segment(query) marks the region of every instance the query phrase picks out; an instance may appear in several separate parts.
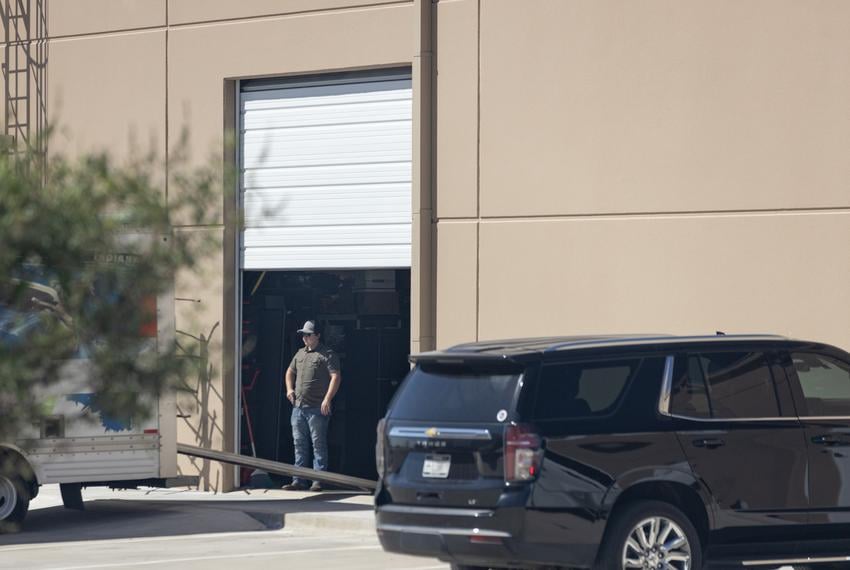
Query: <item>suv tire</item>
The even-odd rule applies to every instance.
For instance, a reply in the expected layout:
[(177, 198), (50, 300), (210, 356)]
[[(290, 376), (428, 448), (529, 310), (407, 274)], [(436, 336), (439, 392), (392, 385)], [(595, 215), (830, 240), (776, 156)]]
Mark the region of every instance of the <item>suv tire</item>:
[[(598, 554), (595, 570), (621, 570), (625, 567), (624, 562), (625, 557), (642, 563), (644, 568), (651, 569), (663, 568), (668, 555), (674, 556), (671, 566), (679, 570), (686, 568), (693, 570), (700, 570), (702, 566), (702, 547), (698, 532), (692, 523), (682, 511), (668, 503), (657, 501), (640, 501), (627, 506), (622, 510), (614, 514), (615, 518), (611, 520)], [(677, 558), (685, 556), (689, 557), (689, 565), (685, 565)]]
[(6, 456), (0, 458), (0, 534), (18, 532), (28, 510), (29, 502), (29, 495), (27, 487), (15, 468), (11, 460)]

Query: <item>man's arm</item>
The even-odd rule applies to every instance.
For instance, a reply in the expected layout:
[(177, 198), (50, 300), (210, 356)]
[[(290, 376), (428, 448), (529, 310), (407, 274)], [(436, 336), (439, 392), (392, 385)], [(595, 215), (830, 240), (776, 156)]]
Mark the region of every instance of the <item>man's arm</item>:
[(295, 401), (295, 392), (294, 388), (295, 382), (295, 371), (292, 367), (288, 367), (285, 376), (286, 396), (289, 401), (294, 405)]
[(341, 376), (340, 372), (330, 372), (330, 384), (326, 395), (321, 405), (321, 413), (328, 416), (331, 412), (331, 402), (338, 390), (341, 382)]

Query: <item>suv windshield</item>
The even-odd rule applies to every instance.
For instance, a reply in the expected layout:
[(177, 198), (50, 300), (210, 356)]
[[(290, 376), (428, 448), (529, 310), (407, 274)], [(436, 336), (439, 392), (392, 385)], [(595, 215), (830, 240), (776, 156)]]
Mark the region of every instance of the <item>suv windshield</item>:
[(390, 416), (394, 419), (425, 421), (443, 421), (496, 422), (498, 413), (502, 410), (509, 411), (512, 407), (517, 384), (520, 374), (516, 373), (494, 373), (469, 371), (425, 370), (418, 366), (407, 377), (390, 409)]

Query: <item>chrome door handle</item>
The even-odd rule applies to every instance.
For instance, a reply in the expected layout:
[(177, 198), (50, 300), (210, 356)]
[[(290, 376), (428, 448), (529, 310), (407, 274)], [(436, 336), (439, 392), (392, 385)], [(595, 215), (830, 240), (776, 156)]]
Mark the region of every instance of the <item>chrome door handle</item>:
[(726, 444), (722, 439), (716, 438), (707, 438), (705, 439), (697, 439), (692, 442), (695, 447), (711, 449), (717, 448)]
[(830, 446), (839, 445), (843, 443), (841, 439), (837, 437), (830, 435), (820, 435), (820, 436), (811, 437), (811, 441), (816, 444)]

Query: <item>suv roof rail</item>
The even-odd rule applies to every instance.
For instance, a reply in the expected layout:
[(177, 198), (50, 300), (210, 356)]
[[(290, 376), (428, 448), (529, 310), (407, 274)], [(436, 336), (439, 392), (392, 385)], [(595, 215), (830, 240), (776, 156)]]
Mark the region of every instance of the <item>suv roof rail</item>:
[(451, 353), (437, 350), (410, 354), (407, 360), (412, 363), (425, 362), (431, 362), (439, 364), (472, 364), (476, 363), (481, 364), (491, 363), (493, 364), (506, 363), (517, 364), (509, 355), (500, 354), (486, 353), (481, 354), (471, 353)]
[(723, 342), (746, 341), (785, 341), (790, 339), (782, 335), (768, 334), (721, 334), (717, 335), (700, 335), (684, 336), (662, 335), (638, 335), (627, 337), (618, 337), (602, 339), (572, 340), (554, 344), (545, 349), (544, 352), (552, 352), (561, 350), (580, 349), (599, 347), (639, 345), (648, 344), (675, 344), (693, 342)]

